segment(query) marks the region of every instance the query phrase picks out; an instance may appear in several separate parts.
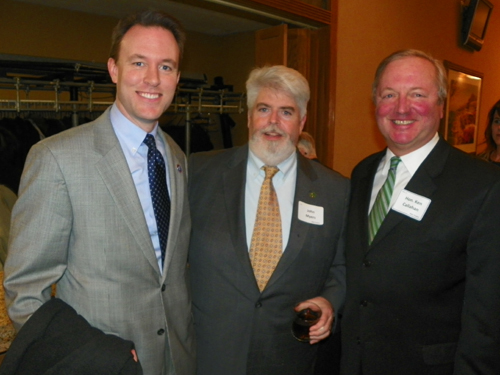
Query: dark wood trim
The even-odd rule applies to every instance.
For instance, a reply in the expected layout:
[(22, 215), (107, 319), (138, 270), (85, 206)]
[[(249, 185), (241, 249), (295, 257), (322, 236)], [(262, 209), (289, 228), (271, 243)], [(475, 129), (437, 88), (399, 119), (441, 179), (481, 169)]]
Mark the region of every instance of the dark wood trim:
[(291, 19), (299, 21), (310, 25), (314, 27), (320, 27), (330, 25), (331, 21), (331, 11), (323, 9), (313, 5), (297, 0), (224, 0), (225, 2), (239, 5)]

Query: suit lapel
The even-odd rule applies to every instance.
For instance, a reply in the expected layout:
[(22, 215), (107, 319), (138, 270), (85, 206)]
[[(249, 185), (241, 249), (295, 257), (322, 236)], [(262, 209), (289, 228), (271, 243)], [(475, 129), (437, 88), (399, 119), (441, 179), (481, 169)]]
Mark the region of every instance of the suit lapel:
[[(442, 173), (449, 151), (449, 147), (444, 140), (440, 139), (432, 151), (422, 163), (414, 175), (410, 180), (405, 188), (407, 190), (413, 193), (423, 196), (430, 199), (436, 188), (434, 180), (438, 175)], [(374, 246), (393, 230), (406, 218), (406, 216), (393, 210), (390, 210), (380, 228), (372, 244)]]
[(227, 213), (229, 229), (235, 251), (238, 258), (242, 264), (248, 276), (255, 279), (249, 256), (249, 250), (247, 245), (246, 236), (245, 211), (245, 190), (248, 152), (248, 145), (238, 148), (228, 161), (227, 166), (223, 172), (223, 183), (225, 202), (225, 208)]
[(96, 167), (122, 216), (141, 249), (153, 268), (159, 272), (155, 254), (143, 212), (128, 165), (118, 140), (113, 130), (109, 117), (109, 110), (98, 119), (94, 128), (94, 143), (96, 151), (102, 155), (102, 159), (97, 163)]
[[(373, 185), (374, 177), (381, 159), (385, 155), (385, 150), (375, 155), (373, 159), (364, 171), (364, 174), (360, 176), (356, 184), (357, 191), (353, 191), (351, 199), (350, 206), (350, 210), (358, 216), (354, 218), (354, 221), (353, 225), (359, 226), (359, 234), (361, 238), (361, 243), (366, 244), (366, 249), (368, 249), (368, 213)], [(356, 197), (358, 199), (353, 201), (352, 197)]]
[(290, 234), (287, 246), (281, 258), (264, 291), (271, 287), (286, 271), (295, 260), (304, 246), (311, 224), (306, 223), (298, 219), (298, 201), (306, 202), (310, 201), (309, 195), (314, 192), (314, 183), (318, 177), (309, 164), (311, 162), (297, 153), (297, 172), (295, 196), (294, 198)]
[(167, 270), (170, 265), (178, 239), (181, 222), (181, 218), (183, 214), (184, 206), (185, 183), (184, 174), (187, 172), (183, 169), (185, 165), (183, 156), (173, 152), (174, 149), (172, 144), (173, 140), (165, 136), (163, 132), (159, 129), (158, 133), (164, 142), (166, 154), (170, 191), (171, 208), (168, 241), (165, 256), (163, 278), (168, 274)]

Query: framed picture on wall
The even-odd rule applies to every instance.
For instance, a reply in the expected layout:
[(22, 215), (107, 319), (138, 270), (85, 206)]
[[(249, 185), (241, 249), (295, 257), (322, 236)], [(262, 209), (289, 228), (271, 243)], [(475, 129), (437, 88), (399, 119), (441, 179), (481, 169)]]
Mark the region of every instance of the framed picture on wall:
[(446, 140), (452, 145), (468, 153), (476, 153), (479, 119), (479, 110), (481, 89), (483, 77), (482, 73), (465, 68), (445, 60), (444, 64), (448, 74), (448, 96), (445, 105), (444, 122), (441, 127), (441, 133)]

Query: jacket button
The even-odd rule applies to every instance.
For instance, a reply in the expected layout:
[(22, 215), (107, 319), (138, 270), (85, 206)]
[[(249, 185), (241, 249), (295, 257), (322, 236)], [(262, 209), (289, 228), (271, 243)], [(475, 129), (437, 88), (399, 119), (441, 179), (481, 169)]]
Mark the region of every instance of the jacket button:
[(163, 329), (159, 329), (157, 332), (158, 335), (160, 336), (164, 334), (165, 332), (165, 330)]
[(362, 300), (364, 301), (361, 301), (360, 305), (364, 307), (365, 307), (369, 304), (368, 303), (366, 300)]
[(164, 290), (165, 292), (166, 286), (164, 283), (161, 288), (162, 293)]
[(258, 308), (262, 307), (262, 303), (261, 302), (257, 302), (255, 305), (256, 308)]
[(366, 267), (370, 267), (372, 264), (372, 262), (368, 260), (366, 260), (363, 262), (363, 266)]

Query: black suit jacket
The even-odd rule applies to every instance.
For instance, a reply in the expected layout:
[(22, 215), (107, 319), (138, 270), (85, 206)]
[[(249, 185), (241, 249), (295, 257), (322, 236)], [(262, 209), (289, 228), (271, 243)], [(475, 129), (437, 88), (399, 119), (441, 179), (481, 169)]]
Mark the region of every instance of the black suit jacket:
[(372, 244), (368, 247), (368, 209), (374, 176), (385, 151), (371, 156), (361, 162), (353, 171), (350, 210), (348, 221), (346, 254), (347, 276), (347, 298), (342, 327), (343, 348), (342, 371), (344, 375), (478, 374), (487, 375), (500, 374), (500, 243), (500, 173), (488, 164), (470, 157), (440, 140), (409, 182), (405, 189), (431, 199), (431, 203), (422, 220), (418, 221), (391, 210), (388, 214)]
[[(321, 295), (331, 302), (337, 313), (341, 310), (344, 299), (344, 225), (347, 212), (349, 181), (318, 163), (309, 160), (298, 154), (297, 177), (289, 242), (267, 286), (262, 293), (258, 289), (249, 257), (246, 236), (244, 208), (248, 147), (241, 147), (218, 153), (193, 154), (190, 160), (189, 195), (192, 217), (192, 232), (189, 257), (197, 347), (197, 375), (300, 375), (311, 374), (317, 346), (297, 341), (291, 334), (294, 307), (296, 303)], [(324, 208), (324, 225), (314, 225), (297, 219), (298, 201)]]
[(122, 339), (114, 335), (105, 334), (100, 330), (93, 327), (70, 306), (60, 299), (53, 298), (41, 306), (31, 317), (19, 332), (8, 351), (0, 368), (0, 375), (112, 375), (143, 375), (141, 364), (134, 361), (131, 352), (135, 345), (131, 341)]

